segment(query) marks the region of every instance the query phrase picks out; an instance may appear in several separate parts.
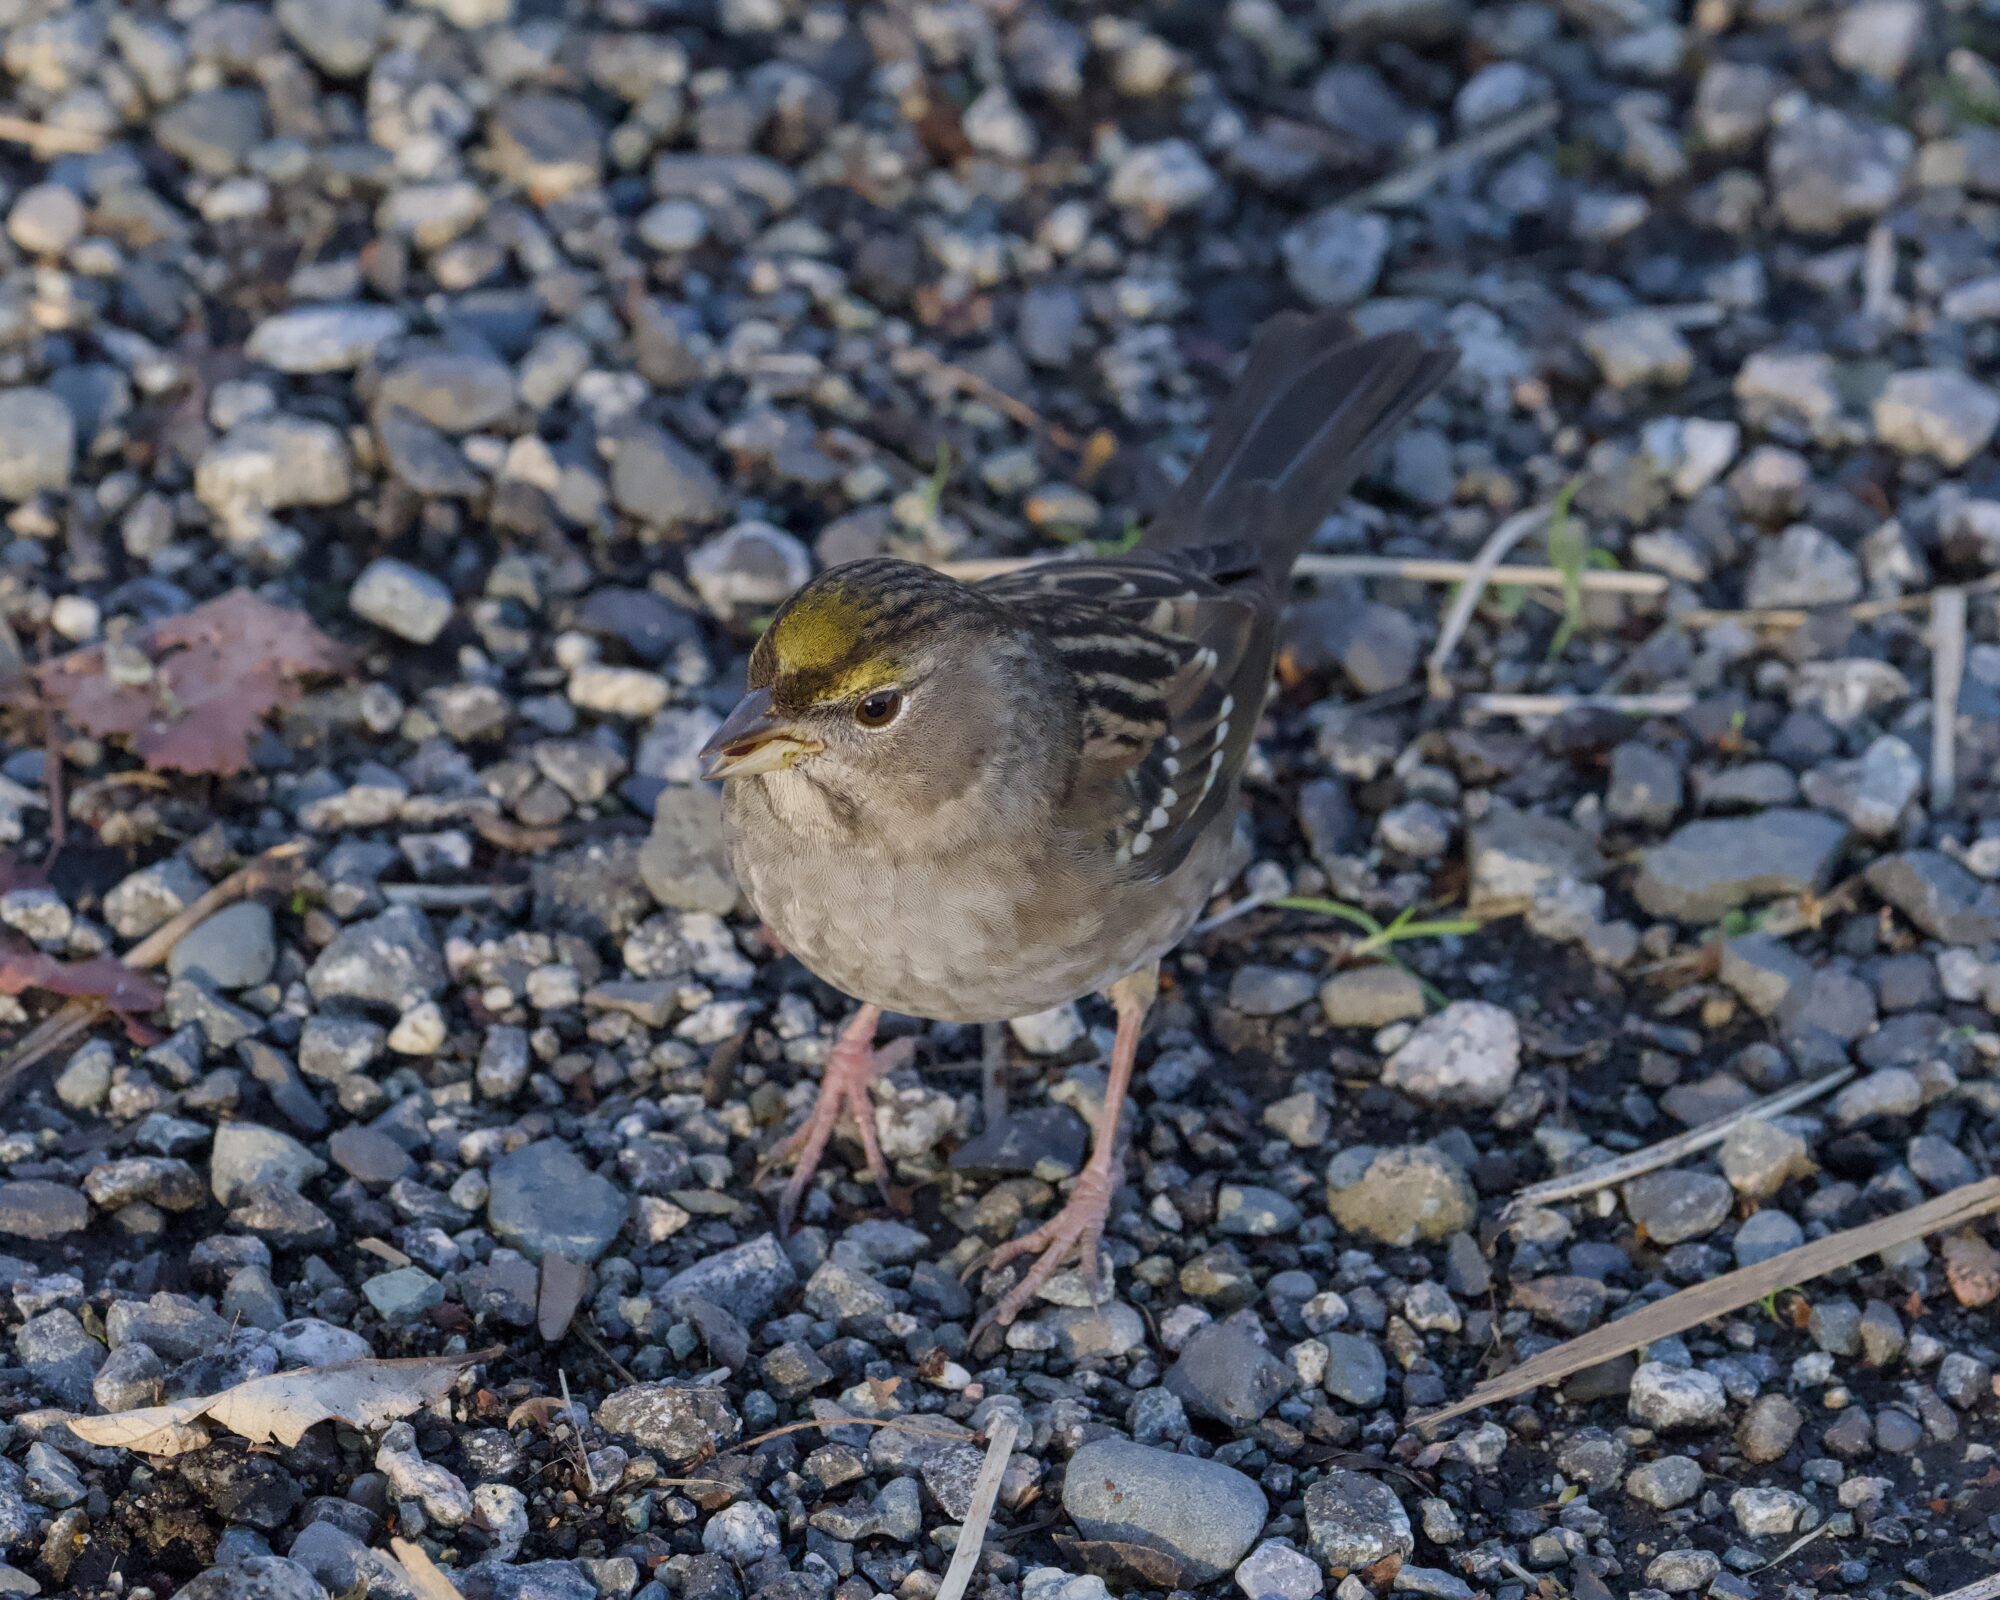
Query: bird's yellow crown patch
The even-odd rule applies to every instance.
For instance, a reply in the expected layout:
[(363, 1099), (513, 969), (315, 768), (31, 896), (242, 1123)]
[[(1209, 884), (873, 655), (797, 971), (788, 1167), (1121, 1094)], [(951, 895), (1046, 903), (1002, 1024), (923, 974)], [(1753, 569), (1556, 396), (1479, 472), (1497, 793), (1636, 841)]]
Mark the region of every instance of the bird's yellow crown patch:
[(907, 647), (947, 616), (984, 616), (984, 603), (975, 592), (925, 566), (894, 558), (867, 558), (829, 569), (797, 591), (772, 620), (751, 657), (750, 686), (771, 688), (780, 705), (795, 708), (837, 701), (895, 683), (908, 666)]
[(788, 674), (824, 672), (847, 661), (862, 641), (870, 621), (881, 610), (874, 598), (850, 585), (823, 580), (800, 591), (775, 618), (761, 641), (780, 672)]
[(752, 684), (770, 684), (783, 702), (796, 706), (840, 701), (895, 681), (900, 664), (882, 650), (881, 625), (890, 608), (887, 597), (866, 586), (824, 575), (788, 601), (763, 635), (752, 658)]

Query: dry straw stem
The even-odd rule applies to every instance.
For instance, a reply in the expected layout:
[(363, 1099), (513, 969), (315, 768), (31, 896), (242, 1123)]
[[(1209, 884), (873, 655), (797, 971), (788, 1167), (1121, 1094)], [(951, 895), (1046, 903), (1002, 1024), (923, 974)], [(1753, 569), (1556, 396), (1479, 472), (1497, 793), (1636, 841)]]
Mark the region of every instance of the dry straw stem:
[(961, 1526), (953, 1555), (935, 1600), (962, 1600), (973, 1577), (1004, 1474), (1018, 1434), (1018, 1425), (1011, 1413), (1002, 1413), (994, 1421), (987, 1450), (972, 1490), (969, 1514)]
[(1824, 1095), (1853, 1076), (1854, 1069), (1848, 1066), (1761, 1099), (1733, 1112), (1639, 1151), (1522, 1189), (1507, 1205), (1506, 1216), (1522, 1209), (1580, 1197), (1648, 1173), (1721, 1143), (1734, 1128), (1745, 1122), (1775, 1118)]
[[(1320, 578), (1395, 578), (1433, 584), (1458, 584), (1476, 576), (1477, 563), (1444, 559), (1308, 554), (1301, 557), (1295, 570), (1306, 576)], [(1671, 584), (1663, 574), (1638, 571), (1586, 569), (1576, 576), (1584, 592), (1649, 597), (1665, 594)], [(1494, 570), (1489, 581), (1502, 585), (1559, 589), (1567, 579), (1562, 569), (1544, 565), (1511, 565)]]
[(408, 1539), (398, 1536), (390, 1540), (390, 1552), (408, 1577), (419, 1600), (463, 1600), (462, 1594), (422, 1547)]
[(1991, 1177), (1956, 1189), (1914, 1208), (1832, 1235), (1679, 1292), (1545, 1352), (1480, 1385), (1463, 1399), (1417, 1420), (1417, 1425), (1428, 1430), (1473, 1410), (1521, 1395), (1754, 1304), (1783, 1288), (1801, 1286), (1838, 1269), (1911, 1240), (1963, 1225), (2000, 1209), (2000, 1178)]
[[(1689, 627), (1704, 627), (1726, 622), (1737, 622), (1750, 626), (1770, 628), (1796, 628), (1806, 626), (1816, 616), (1844, 616), (1862, 622), (1929, 609), (1936, 591), (1924, 591), (1899, 597), (1817, 608), (1693, 609), (1678, 615), (1679, 624)], [(2000, 571), (1951, 588), (1968, 597), (2000, 591)]]
[(1693, 708), (1697, 696), (1687, 692), (1669, 691), (1651, 694), (1538, 694), (1484, 693), (1467, 696), (1464, 703), (1468, 713), (1494, 717), (1536, 718), (1557, 716), (1577, 710), (1599, 710), (1634, 716), (1677, 716)]
[(1932, 724), (1930, 794), (1933, 813), (1949, 811), (1955, 798), (1957, 712), (1966, 659), (1967, 600), (1963, 589), (1948, 588), (1935, 592), (1931, 607), (1932, 681)]
[(1504, 153), (1554, 126), (1560, 116), (1560, 106), (1552, 101), (1525, 109), (1420, 158), (1349, 196), (1346, 204), (1357, 208), (1399, 206), (1420, 198), (1445, 177), (1464, 166)]
[[(1302, 576), (1317, 579), (1394, 579), (1439, 585), (1461, 584), (1477, 575), (1477, 563), (1445, 559), (1309, 554), (1300, 558), (1295, 570)], [(1585, 593), (1653, 597), (1666, 593), (1670, 581), (1657, 573), (1587, 569), (1577, 576)], [(963, 582), (976, 582), (1046, 562), (1065, 559), (1064, 553), (1052, 552), (1044, 555), (963, 560), (939, 564), (938, 570)], [(1540, 565), (1513, 565), (1496, 568), (1488, 580), (1495, 585), (1559, 589), (1565, 576), (1558, 568)]]
[(38, 156), (69, 154), (93, 154), (103, 149), (105, 141), (99, 136), (88, 132), (45, 125), (17, 115), (0, 114), (0, 142), (26, 145)]
[(1504, 520), (1488, 536), (1445, 615), (1437, 641), (1426, 663), (1427, 681), (1432, 698), (1449, 699), (1453, 693), (1446, 668), (1485, 591), (1494, 580), (1505, 555), (1525, 538), (1549, 527), (1558, 510), (1554, 501), (1522, 511)]

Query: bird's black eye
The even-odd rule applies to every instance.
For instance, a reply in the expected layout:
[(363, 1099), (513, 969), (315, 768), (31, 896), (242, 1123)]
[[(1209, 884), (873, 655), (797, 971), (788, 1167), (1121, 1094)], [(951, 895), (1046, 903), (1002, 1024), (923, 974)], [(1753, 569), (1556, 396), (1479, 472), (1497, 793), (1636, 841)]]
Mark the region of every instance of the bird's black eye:
[(874, 730), (885, 728), (895, 721), (903, 706), (903, 697), (900, 691), (893, 689), (882, 689), (870, 693), (859, 701), (854, 710), (855, 721), (864, 728)]

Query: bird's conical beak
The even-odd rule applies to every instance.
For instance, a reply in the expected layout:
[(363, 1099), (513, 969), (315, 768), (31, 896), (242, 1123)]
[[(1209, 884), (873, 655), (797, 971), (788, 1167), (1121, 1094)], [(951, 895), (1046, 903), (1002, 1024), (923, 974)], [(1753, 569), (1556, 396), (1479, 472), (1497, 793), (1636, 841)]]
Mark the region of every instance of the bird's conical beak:
[(820, 742), (802, 734), (774, 713), (770, 691), (761, 688), (745, 695), (701, 750), (702, 774), (707, 779), (726, 779), (782, 770), (822, 748)]

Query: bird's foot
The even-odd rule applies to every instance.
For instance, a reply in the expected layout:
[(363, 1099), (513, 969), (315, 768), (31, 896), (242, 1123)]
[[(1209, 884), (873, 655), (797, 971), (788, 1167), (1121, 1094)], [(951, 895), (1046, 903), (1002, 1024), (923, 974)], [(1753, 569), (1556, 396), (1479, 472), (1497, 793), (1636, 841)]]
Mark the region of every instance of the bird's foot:
[(1009, 1326), (1034, 1296), (1074, 1258), (1080, 1266), (1093, 1298), (1102, 1298), (1100, 1247), (1118, 1177), (1113, 1165), (1092, 1160), (1078, 1177), (1062, 1210), (1028, 1234), (1000, 1246), (977, 1265), (989, 1271), (1031, 1254), (1038, 1256), (1022, 1279), (973, 1328), (974, 1339), (990, 1325)]
[(869, 1175), (887, 1202), (891, 1175), (879, 1145), (871, 1089), (876, 1077), (906, 1065), (915, 1051), (915, 1040), (897, 1040), (877, 1050), (872, 1043), (873, 1017), (862, 1030), (851, 1023), (841, 1035), (826, 1062), (818, 1095), (805, 1123), (760, 1165), (757, 1182), (788, 1161), (795, 1165), (777, 1208), (780, 1236), (790, 1233), (800, 1205), (842, 1117), (850, 1117), (861, 1143)]

